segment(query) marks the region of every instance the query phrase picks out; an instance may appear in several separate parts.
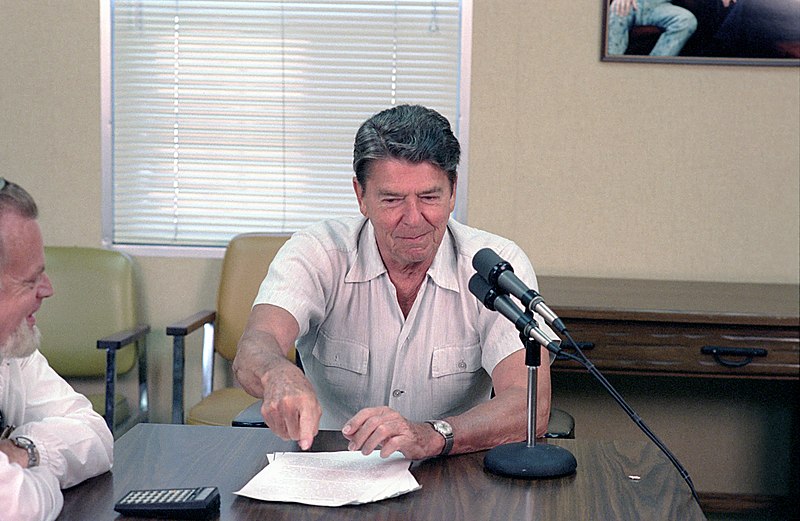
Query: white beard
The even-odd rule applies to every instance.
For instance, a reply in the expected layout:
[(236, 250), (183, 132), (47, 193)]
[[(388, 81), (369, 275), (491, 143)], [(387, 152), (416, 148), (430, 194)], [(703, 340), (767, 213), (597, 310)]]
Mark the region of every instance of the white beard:
[(40, 345), (41, 334), (37, 326), (30, 328), (24, 319), (18, 327), (4, 342), (0, 343), (0, 359), (9, 358), (23, 358), (32, 354)]

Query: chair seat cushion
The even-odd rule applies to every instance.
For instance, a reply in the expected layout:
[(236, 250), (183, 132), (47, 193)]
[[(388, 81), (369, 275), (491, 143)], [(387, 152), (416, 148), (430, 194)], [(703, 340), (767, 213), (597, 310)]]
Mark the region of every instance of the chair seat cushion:
[(214, 391), (189, 410), (186, 423), (196, 425), (231, 426), (234, 418), (238, 413), (260, 399), (248, 394), (240, 388), (225, 388)]

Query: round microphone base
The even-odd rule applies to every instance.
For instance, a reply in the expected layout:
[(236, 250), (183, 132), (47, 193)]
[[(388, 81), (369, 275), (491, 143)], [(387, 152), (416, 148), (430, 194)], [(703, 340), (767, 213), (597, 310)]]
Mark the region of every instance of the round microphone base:
[(490, 450), (484, 458), (484, 466), (490, 473), (511, 477), (531, 479), (559, 477), (575, 473), (577, 465), (575, 457), (567, 450), (559, 446), (543, 444), (528, 446), (526, 442), (517, 442), (498, 446)]

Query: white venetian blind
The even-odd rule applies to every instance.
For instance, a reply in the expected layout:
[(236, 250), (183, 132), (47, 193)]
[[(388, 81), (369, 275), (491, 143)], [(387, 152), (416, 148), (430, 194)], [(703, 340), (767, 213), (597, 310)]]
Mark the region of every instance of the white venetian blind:
[(111, 2), (112, 118), (112, 227), (114, 244), (188, 246), (223, 246), (234, 234), (252, 231), (290, 233), (322, 218), (359, 213), (352, 189), (352, 143), (357, 128), (371, 114), (400, 103), (419, 103), (440, 111), (455, 126), (458, 120), (461, 13), (459, 0), (413, 1), (398, 0), (310, 1), (201, 1), (115, 0)]

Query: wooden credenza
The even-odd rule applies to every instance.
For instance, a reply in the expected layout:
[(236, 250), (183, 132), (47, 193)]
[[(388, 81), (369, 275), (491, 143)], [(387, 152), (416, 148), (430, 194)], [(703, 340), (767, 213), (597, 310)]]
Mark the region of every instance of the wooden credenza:
[[(578, 278), (568, 277), (540, 277), (540, 291), (550, 306), (564, 321), (575, 340), (581, 342), (588, 357), (605, 374), (651, 374), (683, 376), (794, 379), (800, 379), (800, 286), (792, 285)], [(553, 367), (556, 371), (585, 370), (575, 362), (557, 361)]]
[[(548, 304), (564, 321), (572, 337), (580, 344), (587, 357), (606, 376), (616, 375), (743, 379), (765, 382), (777, 380), (785, 383), (795, 396), (782, 396), (776, 399), (789, 400), (794, 410), (791, 431), (776, 433), (791, 439), (791, 473), (788, 489), (798, 491), (798, 424), (796, 400), (797, 383), (800, 378), (800, 285), (610, 279), (543, 276), (539, 278), (540, 292)], [(766, 505), (777, 498), (701, 493), (701, 502), (712, 510), (731, 511)], [(586, 372), (584, 367), (573, 361), (561, 359), (554, 362), (552, 369), (555, 373)]]

